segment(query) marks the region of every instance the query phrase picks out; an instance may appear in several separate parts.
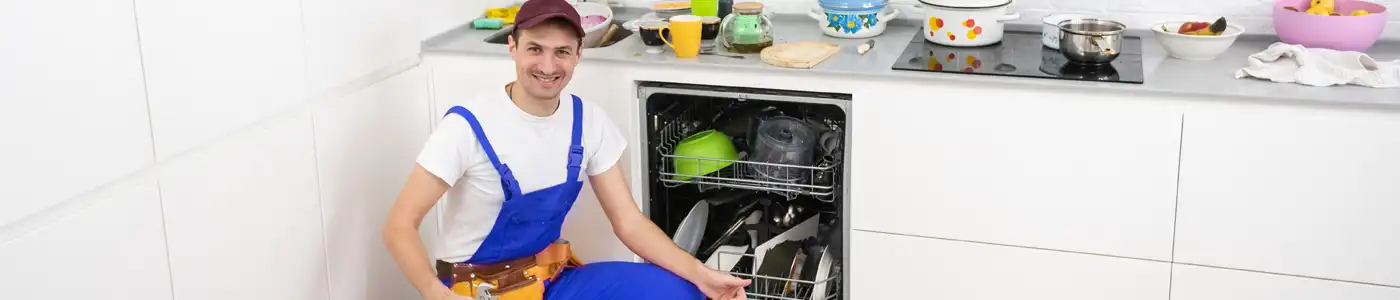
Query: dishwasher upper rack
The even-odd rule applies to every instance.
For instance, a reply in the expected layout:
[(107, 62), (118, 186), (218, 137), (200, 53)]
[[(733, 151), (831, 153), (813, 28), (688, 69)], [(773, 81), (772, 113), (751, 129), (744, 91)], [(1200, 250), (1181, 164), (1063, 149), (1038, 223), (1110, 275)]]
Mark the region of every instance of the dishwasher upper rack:
[[(701, 191), (719, 188), (731, 188), (761, 191), (781, 196), (788, 200), (804, 195), (811, 196), (819, 201), (834, 202), (839, 194), (838, 186), (841, 181), (841, 159), (825, 156), (813, 166), (744, 161), (744, 154), (736, 160), (684, 156), (672, 154), (678, 142), (697, 130), (689, 127), (702, 113), (694, 107), (687, 107), (673, 119), (665, 123), (660, 130), (660, 143), (656, 150), (661, 158), (656, 167), (664, 186), (672, 188), (692, 183)], [(722, 163), (729, 166), (707, 174), (696, 176), (689, 174), (678, 173), (675, 169), (677, 160), (698, 164), (713, 164)], [(788, 176), (769, 176), (782, 173)], [(683, 180), (678, 178), (690, 177)]]

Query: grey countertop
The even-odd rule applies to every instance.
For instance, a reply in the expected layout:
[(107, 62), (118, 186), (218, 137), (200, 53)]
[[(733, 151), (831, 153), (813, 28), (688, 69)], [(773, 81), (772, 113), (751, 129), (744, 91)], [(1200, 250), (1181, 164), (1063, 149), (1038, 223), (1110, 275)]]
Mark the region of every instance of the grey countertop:
[[(790, 69), (765, 64), (755, 55), (748, 55), (743, 59), (706, 55), (683, 59), (664, 54), (649, 54), (636, 34), (607, 47), (584, 50), (584, 61), (596, 60), (631, 63), (643, 66), (662, 64), (696, 66), (718, 69), (837, 74), (851, 74), (912, 80), (928, 80), (998, 83), (1065, 89), (1092, 89), (1140, 94), (1146, 92), (1169, 96), (1200, 97), (1213, 99), (1370, 107), (1400, 109), (1400, 89), (1386, 89), (1352, 86), (1313, 87), (1289, 83), (1276, 83), (1254, 79), (1237, 79), (1233, 77), (1234, 71), (1247, 65), (1246, 58), (1276, 41), (1273, 36), (1242, 35), (1228, 51), (1213, 61), (1188, 61), (1169, 58), (1149, 31), (1131, 31), (1127, 34), (1142, 37), (1144, 84), (1115, 83), (948, 73), (898, 71), (890, 68), (921, 27), (906, 20), (894, 21), (882, 35), (875, 37), (875, 47), (863, 56), (856, 52), (856, 46), (867, 39), (840, 39), (825, 36), (811, 19), (804, 16), (778, 15), (773, 17), (777, 43), (801, 41), (824, 41), (842, 45), (841, 52), (810, 69)], [(422, 47), (425, 55), (508, 56), (505, 46), (484, 42), (496, 30), (475, 30), (465, 24), (424, 41)], [(1400, 42), (1382, 40), (1367, 53), (1379, 60), (1386, 61), (1400, 59)], [(636, 9), (616, 9), (615, 14), (622, 20), (631, 20), (646, 12)], [(1040, 32), (1039, 26), (1008, 24), (1007, 30)]]

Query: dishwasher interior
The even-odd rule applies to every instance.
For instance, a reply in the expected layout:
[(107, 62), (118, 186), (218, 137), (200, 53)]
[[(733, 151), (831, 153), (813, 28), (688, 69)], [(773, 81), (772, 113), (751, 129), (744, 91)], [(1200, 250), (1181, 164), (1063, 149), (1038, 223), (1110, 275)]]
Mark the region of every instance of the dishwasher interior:
[(749, 299), (843, 299), (845, 289), (842, 254), (849, 249), (842, 237), (848, 230), (848, 153), (850, 95), (652, 82), (638, 83), (647, 153), (643, 157), (648, 176), (643, 210), (682, 248), (712, 267), (752, 281), (747, 291)]

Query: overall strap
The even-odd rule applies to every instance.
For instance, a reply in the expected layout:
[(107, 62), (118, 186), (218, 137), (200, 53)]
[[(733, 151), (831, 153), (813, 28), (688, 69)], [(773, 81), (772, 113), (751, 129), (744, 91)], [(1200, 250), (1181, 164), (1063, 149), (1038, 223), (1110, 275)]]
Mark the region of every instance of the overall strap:
[(500, 161), (498, 156), (485, 134), (478, 119), (468, 110), (461, 106), (452, 106), (444, 116), (445, 117), (454, 114), (461, 116), (468, 122), (472, 129), (477, 140), (482, 145), (483, 149), (493, 166), (497, 171), (501, 178), (502, 188), (506, 195), (506, 200), (510, 200), (513, 196), (521, 194), (519, 185), (508, 166)]
[(568, 157), (567, 174), (567, 183), (578, 182), (581, 171), (581, 167), (584, 156), (584, 149), (581, 143), (581, 137), (583, 130), (583, 104), (580, 98), (576, 95), (572, 95), (573, 110), (572, 131)]

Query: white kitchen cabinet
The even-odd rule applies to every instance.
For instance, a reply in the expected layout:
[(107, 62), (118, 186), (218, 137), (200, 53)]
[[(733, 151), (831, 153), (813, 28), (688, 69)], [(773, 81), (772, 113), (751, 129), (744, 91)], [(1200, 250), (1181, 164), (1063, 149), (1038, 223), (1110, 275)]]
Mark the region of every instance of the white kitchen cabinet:
[(844, 265), (849, 267), (849, 299), (1035, 299), (1066, 300), (1118, 299), (1168, 300), (1170, 268), (1169, 263), (1053, 251), (942, 240), (855, 230), (850, 236), (850, 251)]
[(420, 48), (417, 24), (420, 1), (382, 0), (302, 0), (303, 29), (305, 34), (306, 60), (311, 95), (317, 95), (383, 68), (393, 65), (396, 61), (417, 56)]
[(130, 1), (28, 0), (24, 1), (5, 1), (0, 12), (0, 81), (0, 148), (0, 215), (0, 227), (82, 194), (152, 164), (153, 158), (135, 17)]
[(26, 233), (16, 239), (0, 241), (0, 290), (0, 299), (135, 299), (171, 300), (171, 277), (168, 268), (159, 194), (154, 177), (143, 177), (126, 180), (111, 188), (106, 188), (99, 194), (76, 200), (88, 204), (81, 209), (33, 232)]
[(1235, 106), (1189, 112), (1185, 119), (1175, 259), (1180, 262), (1400, 286), (1400, 217), (1400, 146), (1400, 113), (1323, 108)]
[[(330, 299), (347, 300), (392, 299), (415, 299), (421, 296), (402, 276), (396, 263), (383, 245), (381, 234), (382, 226), (408, 175), (414, 168), (414, 162), (429, 133), (428, 99), (426, 73), (419, 69), (413, 69), (341, 99), (336, 99), (314, 108), (313, 113), (321, 205), (329, 265)], [(429, 246), (437, 243), (436, 218), (427, 218), (420, 226), (420, 234)]]
[(209, 0), (135, 0), (138, 20), (156, 154), (163, 160), (221, 137), (305, 100), (308, 95), (301, 8), (298, 1), (270, 0), (231, 1)]
[(449, 108), (473, 101), (482, 94), (491, 92), (504, 93), (504, 86), (515, 78), (514, 63), (507, 57), (430, 56), (425, 58), (422, 66), (428, 67), (432, 102), (431, 110), (432, 124), (435, 128)]
[(1181, 114), (1167, 102), (1149, 98), (1122, 101), (1131, 95), (1094, 94), (1070, 92), (1053, 93), (1010, 87), (942, 85), (927, 88), (912, 83), (897, 82), (863, 85), (853, 100), (851, 225), (856, 229), (1152, 259), (1169, 260), (1171, 253), (1173, 212)]
[(1177, 264), (1173, 268), (1171, 300), (1332, 300), (1336, 299), (1355, 300), (1387, 300), (1400, 299), (1400, 288), (1378, 286), (1298, 277)]
[[(317, 180), (317, 165), (311, 114), (307, 113), (290, 119), (277, 120), (220, 142), (211, 147), (174, 160), (160, 170), (160, 184), (166, 222), (170, 265), (175, 299), (243, 300), (248, 299), (289, 300), (326, 300), (328, 283), (325, 236), (341, 236), (341, 231), (358, 229), (338, 227), (323, 229), (321, 204)], [(403, 280), (390, 274), (383, 280)]]
[(416, 31), (412, 37), (419, 40), (425, 40), (462, 25), (470, 24), (472, 20), (484, 16), (486, 9), (494, 7), (505, 7), (514, 4), (516, 0), (481, 0), (471, 1), (449, 0), (420, 0), (414, 1), (419, 8), (414, 15), (417, 26)]

